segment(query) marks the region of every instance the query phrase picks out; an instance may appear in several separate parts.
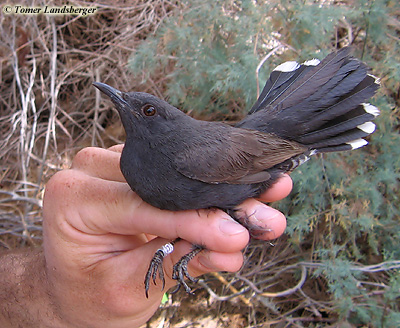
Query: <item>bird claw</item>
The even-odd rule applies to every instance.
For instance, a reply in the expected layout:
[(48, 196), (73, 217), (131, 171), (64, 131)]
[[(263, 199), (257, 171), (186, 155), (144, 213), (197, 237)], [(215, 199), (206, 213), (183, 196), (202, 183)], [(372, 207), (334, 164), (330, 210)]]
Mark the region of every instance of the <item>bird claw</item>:
[[(173, 251), (175, 242), (179, 241), (177, 239), (163, 246), (157, 250), (152, 259), (150, 263), (149, 268), (146, 274), (145, 281), (145, 291), (147, 299), (151, 279), (153, 282), (156, 286), (157, 271), (162, 284), (162, 291), (165, 286), (165, 281), (163, 269), (163, 259), (169, 254)], [(185, 281), (186, 277), (191, 283), (195, 283), (199, 280), (191, 276), (188, 271), (188, 262), (192, 259), (200, 252), (205, 248), (196, 244), (193, 249), (189, 253), (185, 255), (174, 265), (172, 274), (172, 278), (178, 281), (176, 289), (172, 293), (176, 293), (182, 285), (186, 292), (192, 295), (194, 294), (191, 289)]]
[(272, 232), (272, 229), (266, 227), (258, 224), (254, 223), (254, 220), (250, 220), (252, 219), (250, 218), (256, 214), (255, 210), (252, 214), (249, 215), (239, 210), (226, 210), (226, 212), (240, 224), (246, 228), (252, 238), (257, 238), (263, 235), (268, 232)]
[(189, 253), (185, 255), (174, 265), (173, 269), (172, 278), (177, 280), (178, 284), (176, 289), (171, 293), (176, 293), (180, 288), (182, 286), (188, 294), (194, 295), (191, 289), (186, 282), (185, 278), (194, 283), (195, 283), (199, 280), (191, 276), (188, 271), (188, 262), (196, 256), (200, 252), (205, 248), (195, 245), (193, 250)]
[(150, 263), (149, 268), (146, 274), (145, 281), (145, 288), (146, 298), (148, 298), (148, 293), (150, 285), (150, 281), (151, 279), (156, 286), (157, 271), (162, 284), (162, 291), (165, 286), (165, 281), (162, 262), (164, 258), (173, 251), (174, 245), (174, 241), (163, 246), (159, 249), (155, 253)]

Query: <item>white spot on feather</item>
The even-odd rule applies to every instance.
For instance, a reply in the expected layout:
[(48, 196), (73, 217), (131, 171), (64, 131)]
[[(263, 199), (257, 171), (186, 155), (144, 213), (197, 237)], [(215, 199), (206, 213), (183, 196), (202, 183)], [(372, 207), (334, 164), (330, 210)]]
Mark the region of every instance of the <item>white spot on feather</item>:
[(379, 115), (380, 113), (379, 109), (376, 107), (368, 103), (362, 103), (363, 106), (365, 111), (366, 112), (375, 116), (375, 117)]
[(303, 65), (308, 66), (317, 66), (320, 62), (320, 60), (313, 58), (315, 59), (308, 60), (303, 63)]
[(291, 72), (299, 68), (301, 66), (295, 61), (290, 61), (283, 63), (276, 67), (274, 70), (275, 71), (287, 72)]
[(354, 140), (346, 143), (349, 144), (352, 148), (352, 150), (363, 147), (364, 146), (368, 144), (368, 142), (366, 140), (362, 139), (358, 139)]
[(309, 156), (313, 156), (313, 155), (317, 154), (317, 150), (316, 149), (312, 149), (309, 154)]
[(381, 83), (380, 82), (380, 78), (377, 77), (371, 74), (366, 74), (369, 76), (375, 79), (374, 83), (380, 85)]
[(376, 125), (374, 123), (370, 122), (367, 122), (362, 124), (358, 126), (357, 127), (357, 128), (369, 134), (373, 133), (375, 131)]

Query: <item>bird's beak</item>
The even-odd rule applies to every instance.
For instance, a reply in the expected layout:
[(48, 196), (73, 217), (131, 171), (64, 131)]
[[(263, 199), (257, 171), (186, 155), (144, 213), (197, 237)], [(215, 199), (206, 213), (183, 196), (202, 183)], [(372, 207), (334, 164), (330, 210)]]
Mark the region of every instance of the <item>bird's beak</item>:
[(127, 106), (128, 106), (127, 102), (124, 100), (123, 96), (123, 92), (120, 91), (104, 83), (98, 82), (94, 82), (93, 85), (98, 89), (109, 97), (115, 105), (116, 105), (117, 109), (122, 109), (122, 110)]

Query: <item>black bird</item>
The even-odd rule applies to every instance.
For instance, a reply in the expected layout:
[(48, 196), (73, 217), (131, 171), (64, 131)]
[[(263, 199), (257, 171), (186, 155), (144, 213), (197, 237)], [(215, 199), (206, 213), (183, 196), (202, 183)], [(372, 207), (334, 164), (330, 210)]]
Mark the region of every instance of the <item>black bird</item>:
[[(233, 127), (224, 123), (200, 121), (192, 118), (163, 100), (149, 94), (140, 92), (122, 92), (102, 83), (92, 83), (100, 90), (110, 97), (121, 117), (127, 136), (120, 163), (121, 170), (129, 185), (144, 201), (158, 208), (169, 210), (180, 210), (210, 208), (220, 208), (235, 216), (235, 207), (249, 197), (257, 197), (267, 189), (284, 173), (292, 170), (313, 155), (326, 152), (352, 150), (364, 146), (368, 143), (364, 138), (375, 130), (375, 125), (371, 122), (379, 113), (379, 109), (365, 102), (379, 89), (379, 79), (369, 74), (367, 65), (350, 55), (350, 49), (346, 47), (330, 54), (322, 61), (314, 59), (303, 63), (289, 62), (280, 65), (273, 71), (260, 96), (245, 118)], [(146, 296), (151, 278), (156, 283), (157, 271), (164, 284), (162, 259), (173, 250), (174, 241), (157, 250), (145, 279)], [(197, 281), (188, 274), (187, 264), (203, 247), (195, 245), (193, 251), (182, 258), (174, 267), (173, 277), (190, 293), (190, 288), (183, 279)]]

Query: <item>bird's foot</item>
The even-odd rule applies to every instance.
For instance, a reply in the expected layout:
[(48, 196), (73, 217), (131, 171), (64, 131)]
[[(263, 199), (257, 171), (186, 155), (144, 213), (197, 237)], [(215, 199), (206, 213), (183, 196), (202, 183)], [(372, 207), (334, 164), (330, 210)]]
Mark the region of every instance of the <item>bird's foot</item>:
[(164, 258), (174, 250), (174, 244), (180, 239), (178, 239), (164, 245), (156, 251), (150, 263), (145, 279), (145, 288), (146, 298), (148, 298), (148, 293), (151, 279), (156, 286), (157, 271), (162, 284), (162, 290), (165, 286), (165, 281), (162, 262)]
[(243, 226), (248, 230), (250, 235), (252, 238), (256, 238), (261, 236), (265, 233), (273, 230), (267, 227), (260, 224), (254, 223), (259, 221), (258, 220), (251, 217), (255, 216), (256, 212), (253, 213), (249, 215), (245, 213), (240, 210), (226, 210), (227, 213), (239, 223)]
[(185, 278), (194, 283), (195, 283), (199, 280), (191, 276), (188, 271), (188, 262), (196, 256), (200, 252), (205, 248), (199, 245), (195, 245), (191, 252), (185, 255), (174, 265), (173, 270), (172, 278), (177, 280), (178, 284), (176, 288), (172, 293), (176, 293), (182, 285), (184, 287), (185, 291), (189, 294), (193, 295), (194, 294), (189, 287), (185, 281)]

